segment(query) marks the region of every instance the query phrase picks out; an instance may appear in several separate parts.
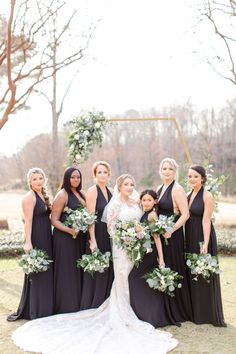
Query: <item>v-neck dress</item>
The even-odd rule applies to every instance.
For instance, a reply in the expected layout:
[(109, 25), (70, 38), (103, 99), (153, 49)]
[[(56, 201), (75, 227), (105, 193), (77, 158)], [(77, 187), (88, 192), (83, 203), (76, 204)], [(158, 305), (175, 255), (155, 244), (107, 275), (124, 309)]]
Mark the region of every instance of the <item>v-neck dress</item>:
[[(42, 317), (53, 315), (53, 265), (51, 262), (50, 267), (47, 271), (38, 273), (37, 274), (25, 275), (23, 288), (20, 303), (17, 312), (7, 317), (8, 321), (13, 321), (19, 319), (28, 319), (30, 320)], [(50, 218), (49, 219), (50, 211), (46, 206), (44, 202), (35, 191), (36, 201), (33, 213), (31, 240), (33, 248), (41, 249), (47, 252), (49, 259), (52, 259), (52, 234)]]
[[(215, 326), (224, 327), (226, 326), (224, 319), (221, 295), (220, 283), (220, 279), (219, 275), (212, 276), (209, 283), (205, 281), (202, 277), (199, 277), (197, 281), (192, 280), (193, 276), (188, 269), (188, 279), (190, 290), (193, 312), (193, 321), (197, 324), (209, 323)], [(187, 222), (185, 227), (186, 247), (186, 252), (191, 253), (200, 253), (200, 248), (199, 243), (204, 241), (203, 227), (202, 223), (204, 211), (204, 201), (203, 197), (204, 193), (204, 188), (202, 187), (195, 197), (190, 206), (190, 217)], [(210, 238), (208, 248), (208, 252), (215, 257), (217, 254), (217, 244), (215, 230), (213, 225), (211, 222), (211, 227)], [(192, 193), (188, 197), (188, 201), (190, 201)]]
[[(82, 296), (80, 308), (82, 310), (99, 307), (110, 295), (114, 275), (112, 262), (110, 262), (110, 267), (103, 273), (95, 273), (93, 277), (88, 273), (84, 273)], [(110, 237), (107, 231), (107, 224), (101, 221), (102, 216), (104, 209), (110, 200), (112, 195), (109, 189), (107, 187), (108, 202), (106, 199), (102, 191), (99, 186), (96, 186), (97, 190), (97, 197), (95, 209), (95, 212), (97, 216), (97, 220), (95, 224), (95, 236), (98, 248), (103, 253), (108, 251), (112, 253), (111, 250), (111, 246)], [(86, 254), (90, 254), (89, 242), (87, 242), (86, 249)]]
[[(169, 315), (166, 309), (164, 301), (164, 295), (163, 293), (153, 289), (151, 289), (144, 278), (144, 275), (149, 272), (153, 271), (153, 269), (158, 267), (157, 259), (158, 255), (155, 242), (153, 242), (152, 247), (152, 251), (144, 256), (143, 260), (138, 267), (133, 267), (128, 277), (129, 283), (130, 299), (130, 303), (133, 310), (138, 318), (153, 325), (156, 328), (163, 327), (169, 325), (179, 325)], [(148, 216), (151, 211), (145, 212), (141, 218), (140, 222), (144, 222), (148, 220)]]
[[(190, 298), (190, 294), (188, 284), (186, 277), (185, 253), (184, 246), (184, 236), (183, 227), (181, 227), (177, 230), (176, 230), (168, 240), (168, 244), (167, 246), (162, 235), (161, 238), (163, 249), (164, 261), (167, 267), (169, 267), (183, 276), (182, 283), (182, 288), (175, 290), (175, 296), (171, 297), (165, 294), (165, 303), (167, 308), (169, 312), (169, 316), (176, 322), (183, 322), (192, 320), (192, 310)], [(172, 190), (174, 186), (175, 180), (168, 186), (161, 198), (158, 202), (158, 215), (165, 215), (169, 217), (174, 214), (174, 209), (172, 197)], [(158, 192), (158, 195), (161, 195), (163, 185)], [(177, 215), (176, 220), (177, 222), (178, 217)]]
[[(53, 229), (53, 248), (54, 270), (54, 312), (57, 314), (61, 313), (74, 312), (79, 311), (82, 291), (83, 272), (81, 268), (76, 268), (76, 261), (81, 257), (85, 250), (86, 237), (87, 233), (80, 232), (74, 240), (71, 235), (56, 228)], [(82, 204), (73, 192), (68, 193), (68, 199), (67, 206), (71, 209), (75, 210)], [(67, 214), (64, 211), (61, 215), (60, 220), (63, 223), (66, 219)]]

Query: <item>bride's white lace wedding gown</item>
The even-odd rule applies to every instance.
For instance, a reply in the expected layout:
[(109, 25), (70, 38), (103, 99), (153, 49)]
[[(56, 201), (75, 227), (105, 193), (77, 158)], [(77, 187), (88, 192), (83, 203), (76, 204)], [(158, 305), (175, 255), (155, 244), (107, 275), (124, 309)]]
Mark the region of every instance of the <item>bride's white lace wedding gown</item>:
[[(168, 332), (162, 331), (156, 329), (148, 323), (139, 320), (134, 313), (130, 305), (129, 297), (128, 274), (134, 266), (127, 257), (124, 251), (118, 248), (113, 243), (113, 257), (115, 278), (112, 288), (110, 297), (98, 308), (73, 313), (57, 315), (30, 321), (17, 329), (12, 336), (15, 344), (26, 351), (37, 352), (48, 354), (138, 354), (142, 354), (145, 352), (149, 354), (161, 354), (166, 353), (172, 349), (177, 345), (177, 341)], [(123, 220), (140, 219), (141, 212), (137, 204), (128, 205), (120, 202), (116, 206), (115, 202), (109, 212), (110, 224), (110, 232), (114, 231), (114, 222), (118, 219)], [(148, 304), (143, 304), (143, 306), (148, 306)]]

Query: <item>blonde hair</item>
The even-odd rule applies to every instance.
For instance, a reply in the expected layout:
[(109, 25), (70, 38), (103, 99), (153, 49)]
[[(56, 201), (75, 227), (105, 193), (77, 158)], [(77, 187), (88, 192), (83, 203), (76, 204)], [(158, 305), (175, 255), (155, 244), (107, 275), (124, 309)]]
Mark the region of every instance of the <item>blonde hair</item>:
[(51, 208), (50, 198), (49, 197), (47, 193), (46, 186), (47, 180), (46, 176), (44, 172), (41, 168), (35, 167), (34, 167), (30, 169), (29, 170), (27, 173), (27, 180), (29, 188), (32, 189), (31, 184), (30, 182), (33, 174), (41, 174), (43, 176), (45, 183), (43, 187), (42, 188), (42, 194), (45, 200), (46, 205), (50, 208)]
[(116, 183), (118, 191), (120, 191), (120, 188), (123, 183), (125, 180), (126, 179), (131, 179), (135, 185), (135, 180), (133, 176), (129, 174), (123, 174), (117, 178)]
[(161, 178), (163, 179), (163, 175), (162, 175), (161, 171), (163, 167), (164, 163), (167, 163), (174, 169), (175, 173), (175, 180), (178, 180), (178, 170), (179, 166), (176, 161), (172, 158), (167, 157), (163, 159), (160, 164), (159, 169), (159, 173)]
[(109, 163), (105, 161), (97, 161), (93, 164), (92, 171), (94, 179), (96, 176), (98, 166), (102, 165), (102, 166), (106, 167), (109, 177), (111, 174), (111, 167)]

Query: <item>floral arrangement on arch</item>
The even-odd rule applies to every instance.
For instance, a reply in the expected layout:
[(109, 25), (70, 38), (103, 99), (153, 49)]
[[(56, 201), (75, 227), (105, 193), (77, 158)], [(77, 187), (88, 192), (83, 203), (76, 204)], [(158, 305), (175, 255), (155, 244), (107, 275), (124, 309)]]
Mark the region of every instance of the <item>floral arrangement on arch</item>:
[(105, 128), (108, 123), (108, 119), (105, 117), (103, 112), (99, 112), (94, 110), (82, 115), (73, 118), (67, 125), (69, 129), (68, 139), (69, 149), (69, 155), (73, 163), (79, 163), (85, 161), (88, 157), (89, 153), (93, 150), (94, 145), (102, 146), (103, 137)]
[(211, 192), (215, 200), (215, 208), (214, 212), (217, 213), (218, 211), (218, 202), (220, 198), (221, 194), (220, 188), (223, 183), (227, 180), (227, 177), (225, 175), (221, 175), (217, 177), (213, 177), (214, 170), (213, 169), (211, 164), (209, 164), (205, 167), (206, 169), (207, 180), (206, 185), (206, 189)]

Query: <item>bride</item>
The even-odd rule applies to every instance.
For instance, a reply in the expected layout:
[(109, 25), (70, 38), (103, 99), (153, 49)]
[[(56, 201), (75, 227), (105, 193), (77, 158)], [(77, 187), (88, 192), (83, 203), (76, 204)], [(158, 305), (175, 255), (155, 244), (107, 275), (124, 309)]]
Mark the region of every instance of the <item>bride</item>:
[[(144, 351), (150, 354), (161, 354), (166, 353), (177, 346), (177, 341), (168, 332), (157, 330), (151, 325), (138, 319), (130, 306), (129, 295), (128, 276), (133, 266), (132, 262), (128, 259), (124, 250), (118, 248), (114, 243), (112, 246), (115, 278), (113, 283), (110, 297), (98, 308), (86, 310), (74, 313), (62, 314), (34, 320), (27, 323), (17, 329), (12, 336), (15, 344), (26, 351), (37, 352), (48, 354), (60, 354), (62, 353), (73, 354), (143, 354)], [(138, 204), (138, 194), (134, 189), (135, 180), (130, 174), (124, 174), (117, 179), (116, 190), (110, 202), (106, 208), (103, 218), (107, 223), (109, 232), (112, 238), (115, 232), (115, 224), (118, 219), (123, 221), (134, 220), (139, 220), (142, 214)], [(148, 304), (143, 304), (143, 306), (148, 306)]]

